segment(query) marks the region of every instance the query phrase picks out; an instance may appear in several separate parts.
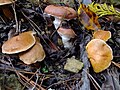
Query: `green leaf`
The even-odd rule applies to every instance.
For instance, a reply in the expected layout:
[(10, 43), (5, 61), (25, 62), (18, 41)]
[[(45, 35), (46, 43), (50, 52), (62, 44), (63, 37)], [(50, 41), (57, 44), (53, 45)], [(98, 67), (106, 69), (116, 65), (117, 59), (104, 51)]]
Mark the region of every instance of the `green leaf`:
[(48, 73), (48, 70), (46, 66), (42, 68), (42, 70), (44, 73)]

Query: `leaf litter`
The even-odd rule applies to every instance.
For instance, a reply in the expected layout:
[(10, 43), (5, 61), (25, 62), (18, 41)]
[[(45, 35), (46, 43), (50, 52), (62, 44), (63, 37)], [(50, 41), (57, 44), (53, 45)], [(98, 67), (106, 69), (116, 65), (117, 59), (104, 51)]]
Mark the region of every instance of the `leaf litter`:
[[(92, 39), (93, 35), (93, 33), (87, 26), (79, 20), (79, 16), (78, 14), (78, 18), (67, 21), (68, 25), (74, 30), (77, 35), (77, 36), (73, 42), (74, 42), (72, 48), (68, 49), (65, 49), (62, 43), (60, 44), (59, 45), (58, 40), (62, 40), (61, 39), (57, 32), (54, 32), (55, 28), (52, 22), (50, 26), (46, 25), (48, 24), (47, 19), (44, 15), (43, 12), (45, 7), (51, 3), (45, 1), (39, 1), (39, 4), (34, 3), (27, 1), (18, 0), (15, 3), (4, 6), (8, 9), (4, 9), (0, 8), (0, 47), (2, 47), (3, 43), (8, 40), (8, 39), (17, 35), (20, 33), (31, 30), (36, 32), (36, 36), (40, 38), (40, 41), (45, 51), (46, 55), (45, 59), (41, 62), (37, 62), (33, 64), (29, 65), (24, 64), (23, 62), (19, 60), (18, 54), (9, 55), (7, 54), (3, 54), (1, 49), (0, 52), (0, 71), (2, 75), (7, 78), (3, 78), (0, 82), (3, 84), (0, 87), (0, 88), (16, 90), (12, 87), (8, 85), (9, 81), (9, 79), (8, 79), (6, 83), (3, 82), (10, 76), (8, 75), (13, 75), (18, 78), (17, 79), (19, 84), (17, 84), (23, 87), (18, 90), (36, 89), (37, 90), (53, 89), (58, 90), (97, 90), (104, 90), (109, 89), (116, 90), (120, 87), (119, 82), (120, 84), (120, 72), (118, 67), (120, 58), (120, 33), (119, 35), (120, 28), (119, 26), (120, 20), (114, 21), (114, 17), (111, 18), (111, 16), (102, 17), (95, 19), (94, 14), (92, 17), (93, 23), (96, 24), (95, 22), (99, 23), (101, 27), (97, 26), (102, 29), (110, 31), (112, 35), (111, 34), (111, 39), (107, 40), (107, 44), (109, 44), (113, 51), (113, 55), (114, 57), (112, 61), (116, 62), (109, 67), (109, 68), (102, 72), (98, 73), (98, 74), (94, 72), (87, 56), (86, 50), (85, 48), (88, 42)], [(83, 63), (83, 68), (77, 73), (73, 73), (64, 69), (64, 65), (66, 64), (68, 58), (72, 58), (70, 57), (75, 56), (76, 60), (81, 60)], [(80, 4), (80, 1), (74, 0), (70, 6), (76, 10), (76, 13)], [(68, 7), (69, 5), (67, 0), (63, 2), (65, 3), (53, 3), (55, 4), (65, 6), (67, 2)], [(51, 16), (49, 19), (52, 21), (55, 19)], [(94, 28), (92, 24), (92, 28), (94, 31)], [(8, 15), (10, 15), (13, 14), (13, 17)], [(88, 14), (88, 17), (86, 18), (90, 19)], [(89, 22), (89, 25), (91, 25), (91, 22)], [(88, 9), (88, 13), (90, 13), (89, 11)]]

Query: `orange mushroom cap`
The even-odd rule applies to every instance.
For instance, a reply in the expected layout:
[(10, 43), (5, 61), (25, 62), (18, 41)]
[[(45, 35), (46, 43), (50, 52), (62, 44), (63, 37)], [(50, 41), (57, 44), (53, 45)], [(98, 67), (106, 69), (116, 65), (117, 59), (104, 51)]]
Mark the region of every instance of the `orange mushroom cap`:
[(20, 52), (25, 51), (30, 48), (34, 45), (36, 41), (34, 36), (32, 35), (36, 33), (35, 32), (29, 31), (27, 32), (25, 32), (18, 35), (14, 37), (12, 37), (12, 38), (7, 40), (2, 46), (2, 53), (11, 54), (19, 53)]
[(99, 30), (95, 32), (94, 31), (93, 38), (97, 39), (101, 39), (105, 41), (106, 41), (111, 38), (111, 32), (109, 31)]
[(64, 6), (50, 5), (49, 5), (45, 8), (44, 12), (48, 14), (50, 14), (54, 16), (63, 18), (67, 19), (71, 19), (77, 17), (77, 12), (72, 8)]
[(26, 64), (32, 64), (38, 61), (42, 61), (45, 57), (46, 56), (42, 46), (40, 43), (36, 42), (34, 46), (28, 50), (20, 53), (19, 56), (20, 60), (21, 60)]
[(106, 69), (110, 66), (111, 62), (111, 61), (113, 58), (113, 53), (111, 47), (107, 44), (106, 43), (106, 42), (100, 39), (95, 39), (91, 40), (87, 45), (86, 48), (88, 56), (88, 57), (90, 61), (94, 71), (97, 73), (98, 73)]

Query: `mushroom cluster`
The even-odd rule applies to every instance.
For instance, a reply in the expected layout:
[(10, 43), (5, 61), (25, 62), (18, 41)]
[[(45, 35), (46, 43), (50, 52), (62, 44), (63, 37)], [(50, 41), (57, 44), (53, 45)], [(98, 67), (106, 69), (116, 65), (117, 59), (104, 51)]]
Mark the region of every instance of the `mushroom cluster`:
[(65, 20), (68, 20), (73, 19), (77, 17), (77, 13), (73, 8), (65, 6), (52, 5), (48, 5), (45, 9), (44, 12), (45, 14), (50, 15), (55, 17), (55, 20), (53, 22), (54, 25), (57, 30), (58, 34), (61, 36), (64, 47), (65, 48), (71, 48), (72, 46), (72, 42), (70, 42), (70, 39), (75, 37), (76, 35), (74, 31), (75, 30), (73, 30), (70, 28), (64, 28), (60, 26), (61, 23), (65, 23)]
[(111, 32), (109, 31), (107, 31), (99, 29), (95, 31), (94, 29), (93, 35), (93, 39), (87, 44), (86, 49), (88, 56), (89, 59), (94, 71), (97, 73), (101, 72), (106, 69), (111, 65), (111, 61), (113, 58), (113, 53), (111, 47), (105, 42), (107, 41), (109, 41), (107, 40), (111, 38)]
[(45, 57), (45, 53), (41, 44), (37, 41), (36, 40), (34, 36), (35, 32), (31, 31), (27, 31), (29, 32), (25, 32), (11, 38), (6, 41), (2, 46), (2, 53), (10, 54), (14, 54), (18, 53), (19, 55), (20, 60), (21, 60), (26, 64), (31, 64), (36, 62), (37, 61), (42, 61)]
[(87, 44), (86, 48), (89, 60), (90, 60), (92, 66), (94, 71), (97, 73), (98, 73), (106, 69), (110, 66), (111, 62), (111, 61), (113, 58), (113, 53), (111, 48), (104, 40), (98, 39), (94, 39), (92, 40)]

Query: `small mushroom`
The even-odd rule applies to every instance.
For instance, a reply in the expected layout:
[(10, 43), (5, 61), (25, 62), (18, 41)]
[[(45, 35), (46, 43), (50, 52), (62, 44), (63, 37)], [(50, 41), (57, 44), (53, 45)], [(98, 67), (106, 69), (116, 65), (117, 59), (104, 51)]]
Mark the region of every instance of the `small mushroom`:
[(94, 39), (92, 40), (87, 44), (86, 48), (89, 60), (90, 60), (92, 66), (94, 71), (97, 73), (98, 73), (106, 69), (111, 65), (111, 61), (113, 58), (113, 53), (111, 47), (104, 41), (100, 39)]
[(99, 31), (95, 31), (93, 35), (93, 38), (96, 39), (102, 39), (102, 40), (106, 41), (111, 38), (111, 32), (110, 31), (98, 30)]
[(68, 28), (64, 28), (60, 27), (57, 31), (60, 36), (61, 36), (62, 40), (63, 43), (65, 48), (71, 48), (72, 46), (72, 42), (70, 42), (71, 37), (72, 38), (75, 38), (76, 34), (75, 33), (72, 29)]
[(10, 4), (14, 2), (14, 1), (18, 1), (16, 0), (0, 0), (0, 6), (3, 5)]
[(64, 6), (50, 5), (49, 5), (45, 8), (44, 13), (45, 13), (55, 17), (55, 20), (53, 22), (55, 26), (56, 30), (58, 28), (62, 20), (63, 19), (67, 20), (72, 19), (77, 17), (77, 12), (72, 8)]
[(45, 57), (46, 56), (44, 50), (42, 46), (39, 42), (36, 42), (34, 46), (28, 50), (20, 53), (19, 56), (20, 60), (21, 60), (26, 64), (32, 64), (38, 61), (42, 61)]
[(28, 50), (30, 48), (34, 45), (36, 41), (34, 36), (32, 35), (36, 33), (32, 31), (27, 31), (29, 32), (25, 32), (18, 35), (14, 37), (12, 37), (12, 38), (7, 40), (2, 46), (2, 53), (11, 54), (13, 54)]

